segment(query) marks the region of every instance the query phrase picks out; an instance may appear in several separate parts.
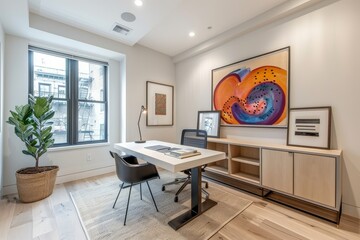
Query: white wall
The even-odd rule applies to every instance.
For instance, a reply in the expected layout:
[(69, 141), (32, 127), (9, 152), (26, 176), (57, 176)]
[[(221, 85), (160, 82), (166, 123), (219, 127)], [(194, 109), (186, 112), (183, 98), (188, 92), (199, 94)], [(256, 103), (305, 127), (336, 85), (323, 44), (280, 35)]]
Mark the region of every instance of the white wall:
[[(360, 65), (360, 29), (357, 25), (360, 21), (360, 0), (343, 0), (294, 19), (287, 19), (230, 41), (222, 46), (176, 64), (177, 128), (179, 130), (185, 127), (196, 127), (197, 111), (202, 110), (209, 110), (211, 106), (211, 70), (234, 62), (287, 46), (291, 46), (290, 107), (332, 106), (333, 114), (332, 138), (331, 147), (343, 149), (343, 211), (347, 214), (360, 217), (360, 153), (359, 142), (360, 126), (359, 122), (360, 116), (359, 98), (360, 76), (356, 73)], [(286, 129), (245, 128), (222, 127), (221, 132), (222, 137), (234, 136), (239, 138), (254, 139), (265, 141), (271, 141), (286, 144)]]
[(3, 121), (3, 96), (4, 68), (4, 52), (5, 40), (4, 42), (5, 36), (1, 23), (0, 24), (0, 198), (1, 198), (3, 190), (2, 188), (3, 184), (3, 129), (1, 124)]
[[(42, 25), (43, 30), (56, 28), (57, 32), (50, 33), (62, 36), (64, 43), (71, 41), (84, 44), (89, 48), (95, 47), (125, 55), (125, 59), (119, 60), (108, 59), (109, 65), (109, 144), (97, 146), (86, 146), (80, 148), (49, 151), (41, 161), (42, 165), (51, 164), (60, 165), (57, 182), (62, 182), (98, 174), (114, 170), (113, 161), (109, 156), (108, 150), (113, 149), (113, 144), (124, 139), (131, 141), (138, 139), (137, 120), (141, 105), (146, 105), (146, 81), (149, 80), (173, 85), (175, 81), (175, 67), (170, 57), (140, 46), (129, 47), (93, 34), (58, 23), (39, 18), (38, 24)], [(15, 105), (27, 103), (28, 83), (28, 44), (37, 45), (67, 52), (74, 52), (74, 54), (81, 54), (91, 57), (91, 53), (73, 50), (75, 45), (59, 46), (59, 42), (39, 42), (16, 36), (6, 35), (5, 62), (5, 71), (4, 118), (8, 118), (10, 109), (14, 109)], [(13, 132), (12, 126), (4, 123), (4, 183), (4, 194), (8, 194), (16, 191), (15, 182), (15, 171), (23, 167), (31, 166), (35, 163), (31, 158), (21, 153), (23, 145)], [(169, 141), (175, 141), (175, 127), (146, 127), (144, 117), (142, 123), (143, 135), (144, 139), (157, 139)], [(91, 161), (86, 160), (87, 154), (91, 154)], [(126, 98), (126, 105), (121, 101)], [(124, 125), (124, 131), (119, 127)], [(124, 92), (125, 96), (120, 93)]]

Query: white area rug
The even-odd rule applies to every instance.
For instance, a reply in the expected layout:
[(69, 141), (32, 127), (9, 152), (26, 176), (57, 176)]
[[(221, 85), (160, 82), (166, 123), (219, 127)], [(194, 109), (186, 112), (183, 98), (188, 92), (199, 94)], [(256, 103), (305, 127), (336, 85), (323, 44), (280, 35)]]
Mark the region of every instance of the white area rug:
[(159, 212), (156, 211), (146, 184), (145, 182), (142, 186), (143, 194), (143, 200), (140, 200), (140, 194), (139, 185), (132, 188), (126, 226), (123, 225), (129, 188), (123, 189), (120, 195), (115, 209), (111, 208), (119, 189), (119, 181), (115, 175), (112, 183), (70, 193), (81, 218), (84, 227), (89, 239), (184, 239), (207, 239), (211, 237), (227, 223), (247, 208), (252, 201), (241, 198), (226, 190), (226, 187), (210, 182), (207, 190), (210, 194), (210, 198), (218, 203), (218, 204), (178, 230), (173, 230), (168, 224), (169, 221), (189, 209), (190, 203), (190, 186), (187, 186), (185, 190), (179, 195), (179, 203), (173, 202), (174, 194), (181, 185), (168, 186), (165, 192), (161, 192), (161, 184), (172, 181), (176, 175), (165, 171), (160, 172), (161, 179), (157, 180), (153, 180), (149, 182), (152, 191), (159, 210)]

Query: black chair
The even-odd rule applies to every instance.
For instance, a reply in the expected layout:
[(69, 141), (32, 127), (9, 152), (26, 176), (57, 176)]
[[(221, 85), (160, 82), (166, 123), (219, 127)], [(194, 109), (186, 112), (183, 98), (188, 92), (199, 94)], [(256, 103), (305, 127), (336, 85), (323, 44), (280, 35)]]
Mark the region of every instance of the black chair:
[[(182, 132), (181, 141), (181, 145), (183, 145), (201, 148), (207, 148), (207, 132), (203, 130), (191, 129), (184, 129)], [(177, 178), (173, 181), (162, 185), (162, 191), (165, 191), (165, 186), (176, 184), (183, 183), (182, 185), (175, 194), (174, 201), (178, 203), (178, 196), (185, 187), (190, 183), (191, 183), (191, 169), (188, 169), (183, 171), (187, 176), (183, 178)], [(203, 188), (202, 187), (202, 191), (205, 195), (207, 199), (209, 197), (209, 193)], [(202, 183), (205, 183), (205, 188), (208, 188), (208, 182), (206, 181), (202, 181)], [(202, 166), (202, 170), (204, 173), (205, 169), (206, 165)]]
[[(114, 209), (122, 188), (130, 187), (127, 204), (124, 222), (124, 225), (126, 225), (126, 221), (129, 204), (130, 200), (131, 190), (133, 185), (140, 184), (141, 187), (141, 182), (146, 182), (151, 196), (155, 206), (157, 212), (158, 209), (155, 201), (150, 187), (147, 181), (154, 179), (159, 178), (159, 175), (155, 166), (151, 164), (146, 163), (142, 164), (134, 163), (136, 164), (131, 164), (123, 159), (124, 158), (113, 152), (109, 153), (114, 157), (116, 165), (116, 172), (118, 177), (122, 182), (121, 186), (114, 203), (113, 206)], [(135, 156), (127, 156), (127, 160), (134, 162), (138, 162)], [(142, 200), (142, 193), (140, 188), (140, 195)], [(125, 183), (130, 185), (124, 186)]]

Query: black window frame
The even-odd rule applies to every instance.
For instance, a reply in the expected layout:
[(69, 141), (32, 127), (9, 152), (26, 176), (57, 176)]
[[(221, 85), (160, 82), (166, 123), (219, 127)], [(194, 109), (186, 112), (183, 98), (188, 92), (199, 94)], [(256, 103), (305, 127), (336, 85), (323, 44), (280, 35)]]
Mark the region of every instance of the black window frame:
[[(64, 58), (66, 62), (65, 86), (65, 98), (59, 98), (59, 93), (58, 96), (54, 96), (54, 100), (65, 101), (67, 102), (67, 143), (57, 143), (52, 146), (55, 147), (60, 147), (78, 145), (82, 145), (102, 143), (108, 142), (108, 90), (107, 86), (108, 82), (108, 63), (86, 58), (71, 55), (50, 50), (48, 50), (32, 46), (29, 46), (28, 51), (29, 81), (29, 93), (34, 95), (34, 66), (33, 53), (36, 52)], [(79, 133), (78, 118), (78, 108), (79, 102), (99, 103), (104, 104), (104, 123), (105, 127), (104, 138), (103, 140), (95, 140), (79, 141), (78, 137)], [(79, 60), (80, 61), (101, 65), (103, 68), (104, 77), (103, 90), (104, 91), (103, 100), (97, 100), (79, 99), (79, 88), (78, 65)]]
[(51, 86), (53, 85), (46, 83), (38, 83), (39, 87), (39, 96), (44, 96), (44, 95), (41, 95), (42, 90), (41, 92), (41, 86), (47, 86), (49, 90), (50, 91), (44, 92), (46, 97), (47, 94), (51, 93)]

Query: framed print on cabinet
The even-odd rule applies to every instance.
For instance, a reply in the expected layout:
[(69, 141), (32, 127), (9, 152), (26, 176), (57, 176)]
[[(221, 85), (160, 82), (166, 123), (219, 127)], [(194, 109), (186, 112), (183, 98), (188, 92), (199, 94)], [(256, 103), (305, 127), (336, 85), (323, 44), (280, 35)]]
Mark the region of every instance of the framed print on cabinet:
[(301, 108), (294, 108), (290, 109), (289, 118), (289, 123), (287, 137), (287, 145), (306, 147), (320, 148), (325, 149), (330, 149), (331, 122), (331, 107), (325, 106), (327, 107)]
[(219, 138), (220, 136), (220, 117), (221, 111), (199, 111), (198, 114), (197, 129), (200, 130), (204, 130), (207, 132), (207, 136), (210, 137), (215, 137)]
[(148, 81), (146, 83), (146, 93), (147, 115), (146, 122), (147, 126), (172, 126), (173, 124), (174, 89), (174, 86)]
[(221, 111), (221, 126), (273, 127), (286, 128), (288, 119), (289, 93), (290, 85), (289, 81), (290, 61), (290, 47), (286, 47), (278, 50), (267, 53), (212, 70), (212, 109)]

